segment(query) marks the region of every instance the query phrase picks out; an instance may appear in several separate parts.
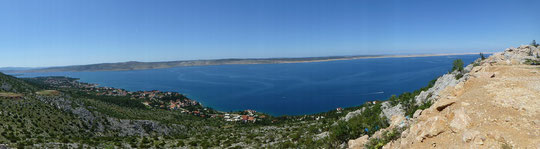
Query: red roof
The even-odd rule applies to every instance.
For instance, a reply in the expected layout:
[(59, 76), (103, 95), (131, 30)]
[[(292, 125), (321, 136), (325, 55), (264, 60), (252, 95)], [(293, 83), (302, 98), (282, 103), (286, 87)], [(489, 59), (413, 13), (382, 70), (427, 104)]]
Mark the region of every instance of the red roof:
[(247, 117), (249, 116), (245, 115), (240, 116), (242, 117), (242, 120), (247, 120), (249, 118)]

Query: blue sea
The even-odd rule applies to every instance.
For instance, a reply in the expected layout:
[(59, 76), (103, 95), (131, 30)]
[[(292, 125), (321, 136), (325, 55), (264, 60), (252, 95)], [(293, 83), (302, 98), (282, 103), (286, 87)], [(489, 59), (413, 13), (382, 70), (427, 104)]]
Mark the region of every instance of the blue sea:
[(453, 60), (461, 59), (468, 65), (480, 56), (477, 55), (451, 56), (361, 59), (353, 60), (301, 63), (273, 64), (229, 65), (180, 67), (161, 69), (126, 71), (76, 72), (26, 73), (18, 77), (55, 76), (65, 76), (79, 78), (84, 82), (95, 83), (108, 87), (123, 88), (131, 91), (144, 90), (151, 90), (174, 91), (182, 93), (206, 106), (222, 111), (234, 111), (250, 109), (274, 115), (297, 115), (324, 112), (340, 107), (348, 107), (360, 105), (367, 101), (378, 100), (385, 100), (393, 94), (399, 94), (403, 92), (410, 92), (425, 86), (431, 80), (446, 73), (451, 69)]

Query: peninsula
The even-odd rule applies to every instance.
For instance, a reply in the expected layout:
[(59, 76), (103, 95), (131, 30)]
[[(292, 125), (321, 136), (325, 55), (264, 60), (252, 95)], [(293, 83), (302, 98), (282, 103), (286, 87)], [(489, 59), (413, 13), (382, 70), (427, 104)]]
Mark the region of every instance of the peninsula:
[(69, 72), (92, 71), (121, 71), (134, 70), (155, 69), (176, 67), (193, 66), (218, 65), (245, 64), (268, 64), (291, 63), (319, 62), (330, 61), (362, 59), (379, 58), (390, 58), (413, 57), (447, 56), (456, 55), (466, 55), (479, 54), (477, 53), (451, 53), (449, 54), (426, 54), (404, 55), (368, 55), (346, 56), (337, 56), (315, 57), (285, 58), (236, 58), (222, 59), (200, 60), (167, 61), (161, 62), (142, 62), (134, 61), (114, 63), (106, 63), (83, 65), (62, 66), (30, 69), (5, 69), (0, 71), (11, 73), (24, 73), (47, 72)]

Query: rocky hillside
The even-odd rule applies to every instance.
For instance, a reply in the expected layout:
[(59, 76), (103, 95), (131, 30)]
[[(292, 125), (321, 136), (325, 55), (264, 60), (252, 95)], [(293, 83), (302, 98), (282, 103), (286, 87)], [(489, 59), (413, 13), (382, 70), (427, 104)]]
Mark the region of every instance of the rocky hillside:
[[(416, 101), (431, 101), (435, 102), (430, 108), (423, 110), (417, 110), (411, 118), (404, 117), (398, 112), (384, 114), (392, 118), (390, 127), (383, 129), (371, 136), (364, 136), (354, 140), (350, 140), (348, 144), (349, 148), (363, 148), (378, 142), (384, 142), (376, 145), (376, 147), (389, 148), (540, 148), (540, 67), (536, 65), (540, 59), (540, 50), (532, 46), (521, 46), (517, 48), (509, 48), (500, 53), (496, 53), (484, 60), (479, 60), (465, 68), (464, 75), (459, 79), (454, 79), (455, 72), (439, 78), (433, 87), (417, 96)], [(394, 106), (387, 109), (395, 109)]]
[[(110, 95), (83, 87), (86, 83), (66, 82), (61, 80), (77, 80), (72, 78), (59, 77), (27, 78), (21, 79), (0, 73), (0, 149), (6, 148), (220, 148), (328, 148), (329, 142), (328, 132), (332, 123), (347, 113), (360, 107), (353, 107), (310, 115), (273, 117), (269, 115), (263, 115), (267, 118), (256, 121), (227, 121), (227, 114), (234, 115), (248, 115), (247, 111), (209, 113), (209, 107), (202, 107), (206, 110), (197, 109), (197, 115), (178, 109), (163, 108), (144, 105), (144, 101), (150, 97), (144, 96), (144, 100), (135, 98), (131, 95), (124, 95), (118, 94)], [(254, 113), (261, 116), (263, 113)], [(183, 108), (195, 108), (187, 106)]]

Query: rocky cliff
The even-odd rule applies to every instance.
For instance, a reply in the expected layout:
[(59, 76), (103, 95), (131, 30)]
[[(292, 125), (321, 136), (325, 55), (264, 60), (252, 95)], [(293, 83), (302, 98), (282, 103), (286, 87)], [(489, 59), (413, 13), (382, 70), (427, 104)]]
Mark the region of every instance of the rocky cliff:
[(402, 133), (397, 138), (383, 146), (383, 148), (540, 148), (540, 67), (535, 65), (540, 58), (540, 50), (532, 46), (521, 46), (517, 48), (508, 48), (504, 52), (496, 53), (484, 60), (479, 60), (465, 68), (465, 75), (459, 79), (454, 79), (455, 73), (447, 74), (439, 78), (433, 87), (423, 92), (415, 98), (418, 104), (425, 101), (431, 101), (435, 102), (430, 108), (416, 111), (412, 118), (404, 118), (400, 112), (394, 107), (387, 107), (385, 115), (391, 118), (391, 126), (378, 132), (371, 136), (364, 136), (355, 140), (349, 141), (348, 148), (363, 148), (365, 143), (372, 139), (384, 138), (387, 132), (397, 130)]

